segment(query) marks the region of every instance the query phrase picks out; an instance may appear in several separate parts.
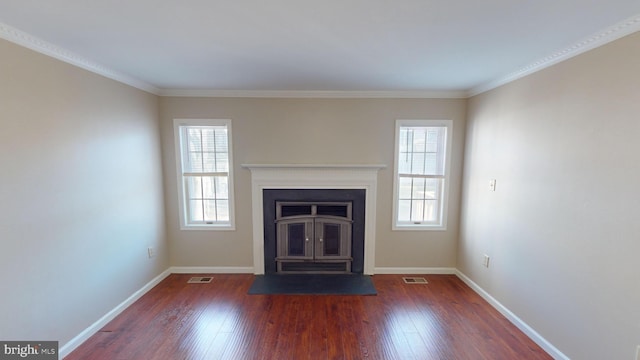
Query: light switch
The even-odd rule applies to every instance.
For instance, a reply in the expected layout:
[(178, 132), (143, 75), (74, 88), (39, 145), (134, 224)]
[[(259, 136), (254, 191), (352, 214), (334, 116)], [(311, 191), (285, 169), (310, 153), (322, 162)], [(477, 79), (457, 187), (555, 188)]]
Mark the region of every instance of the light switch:
[(490, 191), (495, 192), (496, 190), (496, 179), (491, 179), (489, 183), (489, 187)]

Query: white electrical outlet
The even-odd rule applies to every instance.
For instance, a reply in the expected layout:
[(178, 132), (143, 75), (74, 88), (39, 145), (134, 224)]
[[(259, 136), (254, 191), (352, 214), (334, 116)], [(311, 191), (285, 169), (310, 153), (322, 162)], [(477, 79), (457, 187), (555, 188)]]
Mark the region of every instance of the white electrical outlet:
[(153, 247), (148, 247), (148, 258), (150, 258), (154, 257), (154, 251)]
[(489, 266), (490, 257), (486, 254), (484, 254), (483, 257), (483, 263), (482, 261), (483, 266), (488, 268)]
[(489, 187), (490, 191), (495, 192), (496, 190), (496, 179), (491, 179), (489, 183)]

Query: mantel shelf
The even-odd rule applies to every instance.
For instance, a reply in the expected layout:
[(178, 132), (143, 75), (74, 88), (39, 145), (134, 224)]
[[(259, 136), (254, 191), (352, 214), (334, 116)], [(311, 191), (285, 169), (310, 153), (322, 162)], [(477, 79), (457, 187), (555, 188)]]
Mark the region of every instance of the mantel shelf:
[(246, 168), (251, 170), (256, 169), (357, 169), (364, 170), (368, 169), (373, 170), (379, 170), (384, 169), (388, 166), (384, 164), (241, 164), (241, 167)]

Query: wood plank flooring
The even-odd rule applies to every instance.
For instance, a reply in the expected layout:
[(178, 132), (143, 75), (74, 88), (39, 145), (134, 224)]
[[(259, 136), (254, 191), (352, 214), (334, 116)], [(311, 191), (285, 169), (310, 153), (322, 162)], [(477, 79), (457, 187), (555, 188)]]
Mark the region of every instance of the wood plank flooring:
[(401, 275), (374, 275), (373, 280), (378, 292), (378, 296), (246, 295), (254, 276), (246, 274), (197, 274), (215, 277), (210, 284), (186, 284), (192, 274), (174, 274), (169, 276), (64, 359), (128, 360), (133, 359), (310, 359), (448, 359), (455, 360), (474, 359), (552, 359), (547, 354), (454, 275), (422, 275), (430, 284), (404, 284)]

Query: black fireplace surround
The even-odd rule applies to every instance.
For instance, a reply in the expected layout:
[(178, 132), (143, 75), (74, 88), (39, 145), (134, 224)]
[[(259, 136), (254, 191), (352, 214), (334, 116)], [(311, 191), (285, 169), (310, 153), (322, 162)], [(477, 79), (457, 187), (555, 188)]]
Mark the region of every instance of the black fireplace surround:
[(351, 252), (353, 259), (351, 266), (351, 273), (362, 274), (364, 271), (364, 240), (365, 218), (365, 209), (366, 189), (263, 189), (264, 239), (264, 254), (265, 274), (277, 274), (277, 265), (275, 260), (277, 255), (276, 204), (277, 201), (323, 202), (351, 202), (353, 214), (352, 235), (352, 247)]

